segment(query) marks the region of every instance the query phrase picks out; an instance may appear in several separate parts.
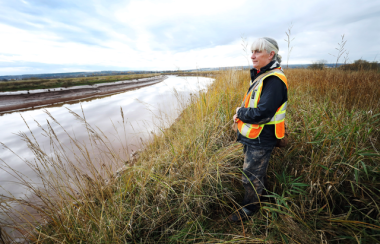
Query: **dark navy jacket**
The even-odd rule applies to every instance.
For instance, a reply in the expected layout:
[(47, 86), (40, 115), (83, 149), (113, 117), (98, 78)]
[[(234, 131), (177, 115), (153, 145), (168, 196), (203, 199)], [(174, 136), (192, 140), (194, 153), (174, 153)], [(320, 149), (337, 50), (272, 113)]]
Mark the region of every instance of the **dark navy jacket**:
[[(276, 112), (279, 107), (288, 100), (286, 84), (275, 76), (270, 76), (264, 79), (263, 88), (257, 108), (240, 108), (238, 112), (237, 117), (245, 123), (256, 124), (263, 124), (269, 122)], [(275, 125), (265, 125), (259, 137), (255, 139), (249, 139), (237, 132), (238, 134), (237, 141), (243, 144), (259, 148), (275, 147), (277, 139), (275, 135)], [(251, 77), (252, 81), (259, 75), (274, 68), (278, 62), (273, 61), (261, 69), (258, 74), (255, 68), (251, 69)], [(256, 84), (252, 84), (253, 87)]]

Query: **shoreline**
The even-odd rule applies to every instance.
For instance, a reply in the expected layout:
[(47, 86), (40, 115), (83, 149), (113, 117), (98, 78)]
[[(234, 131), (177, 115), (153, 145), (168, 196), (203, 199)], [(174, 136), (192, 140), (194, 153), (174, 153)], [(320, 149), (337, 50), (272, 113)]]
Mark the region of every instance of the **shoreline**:
[(37, 107), (76, 100), (85, 98), (89, 98), (98, 96), (111, 94), (138, 88), (155, 84), (165, 80), (168, 76), (157, 76), (157, 77), (137, 79), (135, 80), (127, 80), (110, 83), (101, 83), (93, 85), (73, 86), (75, 87), (49, 89), (13, 92), (6, 92), (0, 93), (0, 113), (11, 112), (16, 110)]

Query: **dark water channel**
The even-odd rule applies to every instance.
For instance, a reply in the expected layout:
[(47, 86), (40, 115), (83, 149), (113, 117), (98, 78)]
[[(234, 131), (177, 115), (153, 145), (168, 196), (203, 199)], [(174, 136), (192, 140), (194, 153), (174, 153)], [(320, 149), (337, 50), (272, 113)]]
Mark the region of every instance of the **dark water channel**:
[[(88, 134), (83, 125), (68, 109), (82, 116), (82, 107), (87, 122), (94, 128), (99, 128), (108, 138), (110, 144), (126, 161), (132, 151), (141, 148), (141, 143), (148, 140), (153, 134), (159, 132), (158, 127), (167, 127), (174, 121), (186, 104), (192, 94), (197, 94), (200, 90), (207, 89), (208, 85), (212, 83), (213, 79), (201, 77), (183, 77), (169, 76), (169, 78), (159, 83), (149, 86), (116, 94), (90, 99), (83, 99), (78, 101), (51, 106), (46, 106), (36, 109), (19, 112), (6, 113), (0, 114), (0, 142), (9, 147), (0, 146), (0, 194), (7, 196), (12, 195), (16, 197), (22, 197), (28, 193), (26, 189), (15, 181), (14, 172), (10, 171), (8, 166), (21, 175), (27, 177), (29, 181), (38, 184), (39, 180), (32, 169), (25, 164), (24, 160), (33, 161), (35, 156), (18, 134), (20, 132), (26, 133), (27, 137), (32, 137), (30, 130), (41, 147), (47, 152), (51, 152), (50, 139), (44, 135), (42, 128), (47, 129), (48, 120), (61, 143), (69, 147), (71, 142), (63, 128), (72, 136), (84, 144), (88, 143)], [(126, 121), (125, 131), (122, 125), (121, 107)], [(54, 123), (46, 111), (60, 123), (61, 127)], [(97, 151), (90, 152), (96, 160)]]

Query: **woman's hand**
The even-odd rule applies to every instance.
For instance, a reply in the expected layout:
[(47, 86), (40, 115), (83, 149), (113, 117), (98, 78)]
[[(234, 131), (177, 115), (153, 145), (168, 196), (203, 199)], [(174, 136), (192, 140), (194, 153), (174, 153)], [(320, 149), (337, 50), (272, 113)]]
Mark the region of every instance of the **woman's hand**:
[(238, 122), (239, 118), (238, 120), (237, 115), (236, 113), (233, 117), (233, 119), (235, 123)]
[(236, 113), (233, 117), (233, 119), (235, 123), (238, 122), (239, 118), (237, 116), (238, 110), (239, 112), (240, 107), (236, 108)]

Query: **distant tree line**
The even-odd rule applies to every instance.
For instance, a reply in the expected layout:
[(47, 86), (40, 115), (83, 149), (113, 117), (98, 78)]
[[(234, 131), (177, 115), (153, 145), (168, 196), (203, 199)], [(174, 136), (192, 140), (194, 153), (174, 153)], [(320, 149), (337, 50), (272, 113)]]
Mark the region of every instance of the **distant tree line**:
[(354, 63), (348, 64), (343, 65), (339, 67), (340, 69), (345, 70), (379, 70), (380, 66), (380, 64), (376, 61), (371, 62), (364, 60), (361, 59), (354, 61)]
[[(379, 62), (375, 61), (371, 62), (365, 60), (359, 59), (350, 64), (341, 64), (338, 68), (338, 69), (345, 70), (353, 70), (351, 71), (360, 70), (380, 70), (380, 66)], [(327, 61), (325, 60), (319, 60), (314, 62), (308, 66), (309, 69), (320, 70), (324, 69), (328, 67)]]
[(326, 68), (327, 61), (325, 60), (320, 60), (312, 62), (312, 64), (308, 66), (309, 69), (320, 70), (324, 69), (325, 68)]

